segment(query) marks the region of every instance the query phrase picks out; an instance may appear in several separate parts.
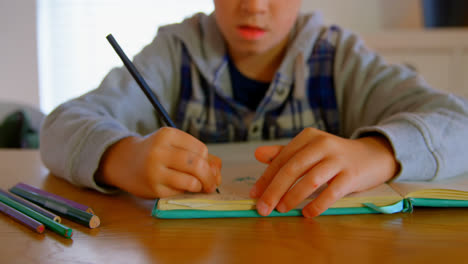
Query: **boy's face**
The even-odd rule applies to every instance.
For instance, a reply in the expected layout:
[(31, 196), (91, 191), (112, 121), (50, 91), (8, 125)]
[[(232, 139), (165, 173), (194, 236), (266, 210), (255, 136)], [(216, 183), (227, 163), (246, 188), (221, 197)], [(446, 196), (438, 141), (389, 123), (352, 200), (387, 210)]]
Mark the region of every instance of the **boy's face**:
[(296, 20), (301, 4), (301, 0), (214, 0), (216, 21), (227, 42), (231, 56), (240, 56), (257, 55), (262, 54), (279, 45), (287, 38), (290, 31)]

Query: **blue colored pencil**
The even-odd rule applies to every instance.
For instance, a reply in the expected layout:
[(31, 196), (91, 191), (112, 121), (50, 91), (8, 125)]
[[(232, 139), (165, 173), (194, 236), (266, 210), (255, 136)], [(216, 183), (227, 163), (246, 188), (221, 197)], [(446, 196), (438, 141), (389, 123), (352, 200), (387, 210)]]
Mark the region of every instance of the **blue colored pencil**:
[(26, 215), (7, 205), (2, 202), (0, 202), (0, 211), (7, 215), (11, 217), (18, 222), (22, 223), (23, 224), (32, 230), (38, 233), (43, 233), (45, 229), (45, 225), (41, 223)]
[(73, 234), (73, 230), (70, 228), (54, 221), (31, 209), (19, 203), (0, 193), (0, 202), (1, 202), (11, 207), (44, 224), (48, 228), (63, 236), (67, 238), (71, 238)]

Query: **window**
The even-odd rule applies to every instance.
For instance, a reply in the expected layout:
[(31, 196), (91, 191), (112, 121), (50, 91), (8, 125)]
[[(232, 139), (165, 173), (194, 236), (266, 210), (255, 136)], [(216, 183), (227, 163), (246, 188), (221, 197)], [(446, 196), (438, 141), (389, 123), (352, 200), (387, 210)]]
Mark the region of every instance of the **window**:
[(131, 58), (153, 39), (159, 26), (171, 23), (179, 22), (197, 12), (211, 13), (214, 9), (212, 0), (176, 0), (170, 1), (154, 0), (38, 0), (38, 35), (39, 57), (39, 73), (41, 109), (47, 113), (60, 104), (97, 87), (103, 78), (111, 68), (123, 64), (105, 38), (108, 34), (112, 33), (128, 56)]

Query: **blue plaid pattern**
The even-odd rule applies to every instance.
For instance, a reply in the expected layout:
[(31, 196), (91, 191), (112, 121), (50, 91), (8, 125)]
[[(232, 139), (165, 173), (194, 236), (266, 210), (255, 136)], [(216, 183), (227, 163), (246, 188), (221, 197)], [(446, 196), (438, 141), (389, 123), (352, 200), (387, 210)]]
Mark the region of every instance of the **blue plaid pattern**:
[[(195, 73), (198, 80), (194, 80), (191, 58), (186, 48), (182, 46), (181, 85), (180, 99), (175, 120), (177, 127), (193, 135), (206, 143), (241, 141), (249, 140), (249, 121), (263, 119), (263, 127), (256, 129), (261, 129), (261, 138), (265, 140), (294, 137), (306, 127), (314, 127), (338, 135), (339, 127), (339, 116), (335, 94), (333, 75), (333, 66), (335, 55), (334, 38), (340, 29), (336, 27), (330, 27), (328, 31), (315, 43), (311, 55), (306, 61), (306, 76), (305, 87), (299, 87), (293, 84), (286, 90), (288, 94), (280, 97), (274, 96), (276, 92), (281, 94), (279, 81), (283, 78), (278, 73), (272, 83), (273, 88), (269, 90), (255, 113), (237, 103), (231, 98), (220, 93), (215, 84), (207, 82), (199, 73)], [(305, 89), (299, 93), (295, 93), (293, 89)], [(306, 96), (298, 96), (294, 94), (303, 94)]]
[[(322, 38), (317, 43), (308, 61), (309, 69), (310, 73), (307, 88), (307, 95), (310, 108), (314, 110), (315, 120), (321, 120), (322, 126), (317, 127), (332, 134), (338, 134), (339, 130), (339, 116), (335, 94), (333, 74), (335, 49), (330, 43), (327, 38)], [(339, 30), (339, 28), (333, 25), (330, 29), (332, 34)]]

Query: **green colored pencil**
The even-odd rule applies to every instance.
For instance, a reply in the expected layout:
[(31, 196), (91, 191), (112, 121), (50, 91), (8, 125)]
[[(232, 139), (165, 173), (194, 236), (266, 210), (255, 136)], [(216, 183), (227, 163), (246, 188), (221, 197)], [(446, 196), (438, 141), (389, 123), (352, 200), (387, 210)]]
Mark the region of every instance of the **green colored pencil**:
[(0, 193), (0, 201), (9, 206), (17, 210), (38, 221), (44, 224), (48, 228), (61, 235), (67, 238), (71, 238), (73, 234), (73, 230), (72, 229), (54, 221), (17, 202), (7, 197)]
[(17, 202), (39, 213), (56, 222), (61, 223), (61, 218), (57, 215), (25, 199), (13, 194), (7, 192), (0, 189), (0, 193)]
[(100, 220), (98, 216), (89, 213), (78, 209), (71, 206), (61, 201), (48, 197), (43, 196), (35, 192), (15, 187), (12, 187), (9, 191), (24, 198), (45, 208), (53, 211), (71, 220), (86, 226), (90, 228), (97, 228), (100, 224)]

